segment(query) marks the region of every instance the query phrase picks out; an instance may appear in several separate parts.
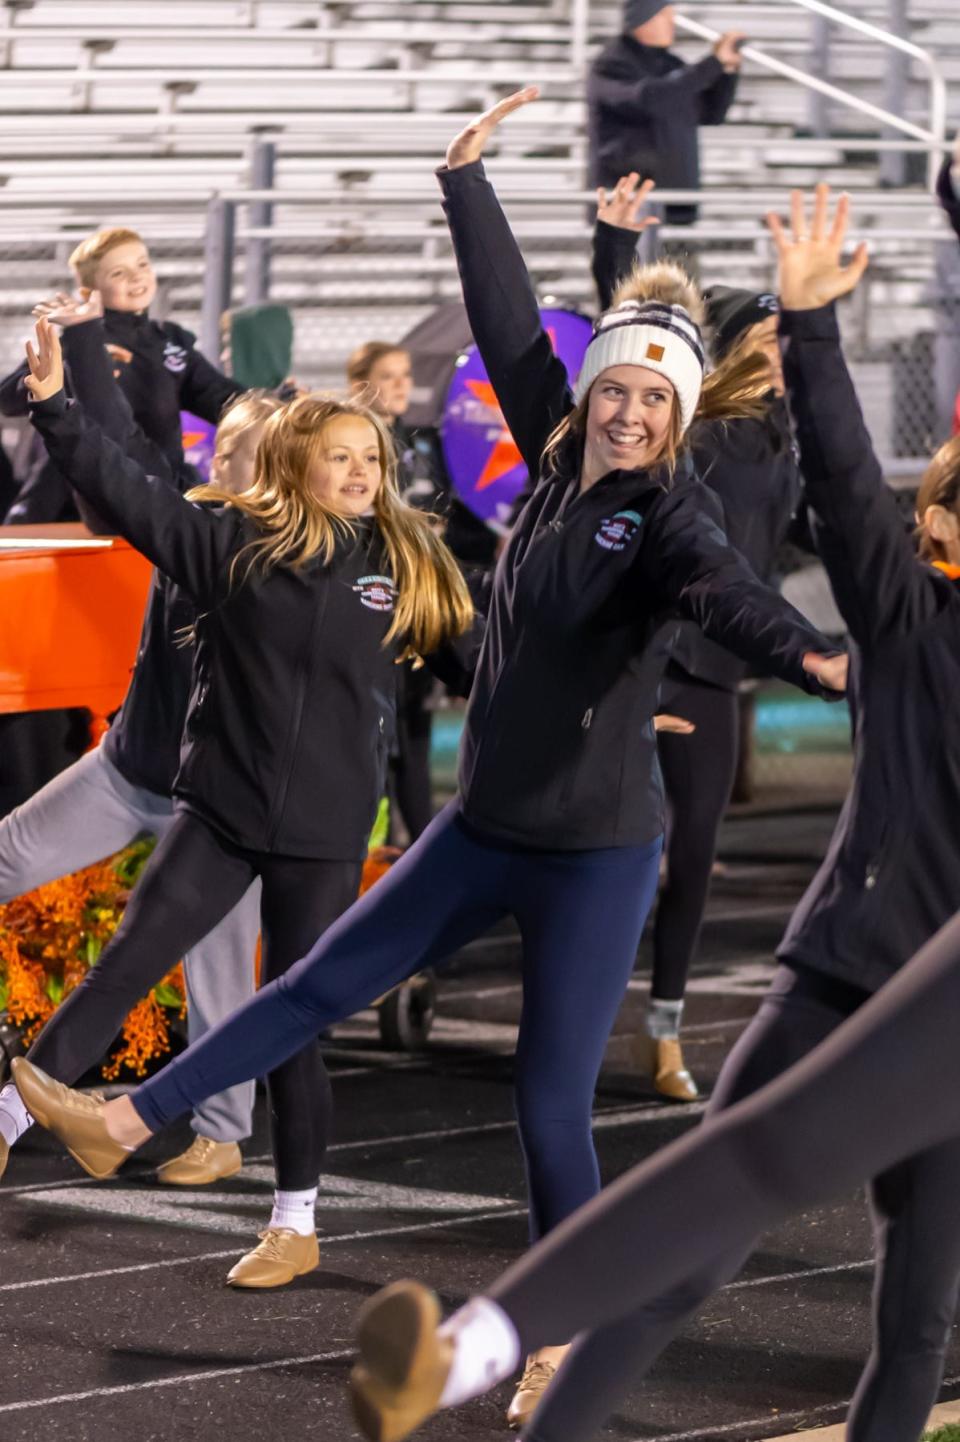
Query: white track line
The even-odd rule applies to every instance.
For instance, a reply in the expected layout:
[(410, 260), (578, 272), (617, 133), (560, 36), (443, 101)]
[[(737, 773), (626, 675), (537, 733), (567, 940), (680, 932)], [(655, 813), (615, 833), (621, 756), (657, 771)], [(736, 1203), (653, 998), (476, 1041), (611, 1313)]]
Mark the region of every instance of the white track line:
[[(30, 1290), (68, 1283), (139, 1273), (190, 1265), (194, 1263), (236, 1257), (237, 1247), (233, 1248), (140, 1264), (131, 1264), (118, 1267), (75, 1274), (0, 1284), (0, 1293)], [(335, 1235), (322, 1235), (319, 1239), (322, 1247), (338, 1243), (390, 1237), (467, 1225), (503, 1217), (512, 1218), (527, 1216), (526, 1206), (485, 1213), (471, 1214), (435, 1221), (405, 1225), (399, 1227), (364, 1230)]]
[(182, 1374), (134, 1384), (118, 1385), (0, 1405), (0, 1414), (128, 1394), (147, 1389), (167, 1387), (267, 1371), (346, 1359), (355, 1354), (355, 1349), (344, 1349), (332, 1352), (280, 1359), (275, 1361), (222, 1368), (189, 1374)]

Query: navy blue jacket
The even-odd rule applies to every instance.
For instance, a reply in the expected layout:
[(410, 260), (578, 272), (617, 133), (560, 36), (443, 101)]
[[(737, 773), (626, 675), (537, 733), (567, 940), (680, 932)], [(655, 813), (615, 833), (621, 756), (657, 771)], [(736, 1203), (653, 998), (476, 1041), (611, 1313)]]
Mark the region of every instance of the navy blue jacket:
[(580, 456), (564, 454), (556, 470), (540, 470), (546, 440), (573, 405), (566, 372), (543, 329), (526, 267), (480, 162), (440, 174), (471, 327), (501, 407), (529, 472), (542, 478), (520, 515), (497, 567), (461, 746), (459, 778), (462, 812), (478, 829), (500, 840), (554, 850), (645, 844), (663, 831), (663, 798), (652, 722), (663, 659), (650, 640), (675, 607), (693, 618), (713, 638), (807, 689), (817, 690), (801, 667), (803, 653), (832, 649), (790, 606), (761, 584), (703, 512), (704, 487), (684, 474), (672, 479), (661, 469), (612, 472), (580, 494)]
[(852, 784), (824, 862), (792, 918), (778, 955), (786, 961), (805, 964), (870, 990), (878, 988), (960, 909), (960, 591), (958, 583), (917, 557), (892, 492), (885, 485), (843, 356), (833, 306), (817, 311), (783, 313), (780, 332), (786, 337), (785, 371), (816, 542), (852, 640), (850, 701), (853, 718), (854, 768)]

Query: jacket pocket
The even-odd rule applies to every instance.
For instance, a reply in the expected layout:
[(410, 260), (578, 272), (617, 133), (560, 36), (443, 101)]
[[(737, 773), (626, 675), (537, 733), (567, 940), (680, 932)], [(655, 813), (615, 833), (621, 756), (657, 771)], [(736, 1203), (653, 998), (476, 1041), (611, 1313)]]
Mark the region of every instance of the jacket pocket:
[(560, 788), (557, 803), (559, 811), (564, 814), (569, 808), (577, 787), (578, 781), (583, 770), (589, 735), (595, 720), (595, 707), (590, 706), (585, 709), (580, 719), (576, 753), (569, 758)]

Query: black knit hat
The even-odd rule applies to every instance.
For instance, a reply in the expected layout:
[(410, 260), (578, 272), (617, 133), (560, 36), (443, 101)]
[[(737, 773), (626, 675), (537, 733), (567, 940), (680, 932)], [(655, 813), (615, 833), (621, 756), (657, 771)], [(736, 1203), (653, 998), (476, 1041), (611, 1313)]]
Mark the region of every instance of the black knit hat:
[(644, 24), (651, 19), (669, 4), (672, 0), (625, 0), (624, 9), (624, 31), (631, 31)]
[(731, 348), (741, 334), (752, 326), (780, 313), (780, 305), (777, 296), (768, 292), (760, 293), (720, 285), (716, 285), (703, 292), (703, 297), (706, 309), (707, 327), (712, 334), (712, 348), (715, 361), (719, 361)]

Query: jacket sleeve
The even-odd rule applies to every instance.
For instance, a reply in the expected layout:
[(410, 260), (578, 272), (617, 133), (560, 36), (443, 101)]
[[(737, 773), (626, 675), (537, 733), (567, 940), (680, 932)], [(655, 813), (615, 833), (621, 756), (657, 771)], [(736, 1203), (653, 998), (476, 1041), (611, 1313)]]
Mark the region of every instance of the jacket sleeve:
[(728, 111), (735, 98), (739, 76), (737, 72), (728, 73), (721, 67), (721, 73), (713, 84), (699, 94), (699, 124), (704, 125), (720, 125), (725, 119)]
[[(116, 382), (106, 348), (106, 336), (102, 320), (95, 319), (65, 329), (63, 335), (64, 358), (70, 369), (73, 393), (88, 419), (96, 423), (104, 435), (117, 444), (129, 458), (158, 479), (172, 480), (172, 473), (168, 458), (160, 448), (148, 438), (137, 424), (127, 397)], [(82, 520), (94, 534), (112, 534), (114, 527), (101, 516), (80, 491), (74, 491), (74, 497)]]
[(492, 569), (468, 573), (466, 579), (474, 605), (474, 617), (471, 627), (458, 638), (446, 642), (434, 652), (423, 658), (427, 667), (454, 693), (465, 698), (470, 694), (485, 633), (494, 573)]
[(937, 177), (936, 190), (937, 197), (959, 239), (960, 239), (960, 191), (955, 188), (952, 175), (953, 165), (949, 156), (944, 162)]
[(166, 327), (184, 347), (186, 354), (186, 368), (183, 374), (180, 391), (180, 400), (183, 408), (212, 424), (217, 424), (225, 407), (237, 396), (243, 393), (243, 387), (219, 370), (196, 349), (195, 338), (192, 333), (177, 327), (175, 331), (170, 326)]
[(187, 501), (167, 480), (149, 475), (93, 422), (76, 402), (67, 402), (62, 393), (31, 407), (31, 418), (52, 460), (75, 490), (84, 496), (100, 517), (197, 601), (214, 600), (234, 547), (236, 533), (230, 516)]
[(636, 260), (637, 232), (598, 220), (594, 230), (592, 252), (592, 272), (598, 295), (600, 310), (605, 311), (611, 306), (613, 296), (619, 284), (630, 272)]
[(781, 313), (781, 335), (785, 337), (784, 362), (785, 378), (795, 421), (807, 502), (818, 550), (829, 575), (835, 598), (852, 636), (866, 649), (890, 634), (904, 634), (938, 614), (943, 593), (935, 572), (918, 561), (892, 493), (884, 482), (843, 355), (834, 305), (815, 310)]
[(0, 414), (11, 417), (27, 415), (29, 410), (28, 399), (29, 394), (24, 386), (24, 378), (28, 372), (28, 365), (24, 362), (0, 381)]
[(729, 544), (722, 530), (704, 513), (700, 483), (678, 486), (650, 509), (641, 557), (644, 582), (651, 584), (663, 603), (677, 608), (696, 622), (705, 635), (748, 662), (762, 674), (774, 674), (811, 693), (832, 695), (801, 667), (804, 653), (836, 654), (837, 650), (796, 610), (757, 578), (745, 561)]
[(41, 525), (76, 519), (75, 499), (71, 494), (70, 488), (54, 464), (48, 460), (43, 464), (32, 467), (30, 475), (23, 483), (3, 519), (5, 525)]
[(470, 325), (503, 414), (531, 477), (538, 476), (541, 456), (548, 437), (573, 405), (566, 371), (543, 328), (530, 279), (522, 255), (480, 161), (452, 170), (442, 168), (438, 171)]
[(639, 79), (633, 76), (617, 74), (615, 66), (606, 72), (602, 66), (595, 67), (588, 80), (588, 103), (626, 122), (649, 121), (667, 112), (670, 107), (693, 108), (695, 114), (699, 113), (701, 94), (725, 76), (722, 64), (715, 56), (709, 55), (692, 65), (681, 66), (665, 75)]

